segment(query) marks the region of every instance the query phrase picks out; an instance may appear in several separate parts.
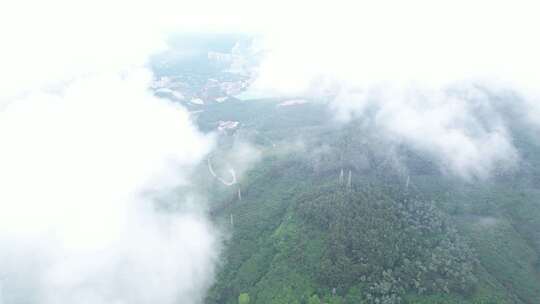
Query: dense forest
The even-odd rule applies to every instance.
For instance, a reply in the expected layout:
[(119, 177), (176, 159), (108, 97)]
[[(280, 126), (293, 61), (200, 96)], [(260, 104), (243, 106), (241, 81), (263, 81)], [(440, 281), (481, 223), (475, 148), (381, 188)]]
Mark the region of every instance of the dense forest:
[[(540, 150), (536, 134), (521, 123), (523, 114), (511, 104), (520, 98), (512, 92), (492, 92), (479, 86), (476, 92), (487, 99), (476, 100), (479, 120), (487, 122), (493, 110), (498, 111), (508, 127), (521, 160), (511, 169), (496, 166), (487, 178), (457, 176), (435, 157), (401, 141), (394, 140), (377, 127), (369, 114), (343, 122), (337, 120), (327, 97), (307, 98), (296, 96), (250, 100), (228, 96), (225, 102), (210, 101), (204, 104), (181, 101), (192, 113), (193, 120), (201, 131), (217, 136), (217, 146), (195, 173), (194, 182), (208, 202), (207, 211), (223, 235), (223, 247), (215, 281), (205, 300), (205, 304), (292, 303), (390, 304), (395, 303), (462, 303), (466, 304), (511, 303), (531, 304), (540, 302)], [(208, 77), (234, 82), (237, 77), (214, 64), (193, 70), (190, 64), (180, 62), (190, 83), (194, 82), (203, 94), (208, 94)], [(180, 68), (172, 64), (170, 69), (158, 68), (160, 76), (177, 75)], [(175, 53), (170, 53), (154, 62), (175, 61)], [(232, 47), (217, 40), (216, 51)], [(456, 90), (450, 93), (462, 97), (468, 93)], [(206, 62), (206, 51), (197, 58)]]
[(223, 258), (215, 283), (206, 299), (206, 303), (504, 303), (536, 303), (540, 299), (539, 248), (540, 214), (537, 164), (539, 147), (530, 144), (526, 133), (518, 133), (518, 146), (523, 159), (516, 171), (499, 173), (487, 180), (466, 180), (443, 173), (434, 160), (406, 146), (390, 142), (381, 134), (359, 121), (340, 123), (333, 122), (324, 103), (313, 102), (287, 107), (276, 106), (282, 100), (236, 101), (220, 104), (206, 105), (196, 120), (202, 130), (213, 131), (220, 120), (240, 121), (239, 128), (219, 134), (219, 147), (211, 157), (216, 166), (224, 164), (238, 145), (248, 143), (261, 152), (260, 159), (251, 166), (232, 187), (223, 184), (202, 167), (197, 176), (200, 186), (210, 193), (210, 213), (219, 226), (226, 231)]

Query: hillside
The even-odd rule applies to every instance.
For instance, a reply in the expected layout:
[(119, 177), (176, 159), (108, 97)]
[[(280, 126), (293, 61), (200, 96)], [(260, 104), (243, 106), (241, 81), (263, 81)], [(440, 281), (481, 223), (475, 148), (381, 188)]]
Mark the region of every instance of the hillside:
[(530, 145), (518, 146), (524, 158), (518, 170), (500, 174), (486, 181), (469, 181), (443, 174), (430, 158), (419, 154), (405, 146), (392, 144), (357, 120), (343, 125), (332, 122), (324, 104), (313, 102), (289, 106), (279, 106), (282, 100), (234, 101), (205, 107), (196, 119), (202, 130), (214, 130), (221, 121), (239, 121), (239, 128), (220, 134), (220, 146), (212, 160), (218, 162), (221, 149), (223, 156), (241, 142), (249, 142), (261, 152), (261, 157), (241, 178), (239, 184), (232, 186), (223, 185), (202, 169), (199, 178), (211, 193), (211, 213), (220, 226), (227, 231), (223, 260), (216, 281), (205, 303), (237, 303), (240, 294), (249, 294), (250, 303), (405, 303), (536, 303), (540, 296), (539, 256), (540, 248), (540, 207), (538, 203), (538, 185), (533, 177), (538, 175), (534, 168), (538, 147)]

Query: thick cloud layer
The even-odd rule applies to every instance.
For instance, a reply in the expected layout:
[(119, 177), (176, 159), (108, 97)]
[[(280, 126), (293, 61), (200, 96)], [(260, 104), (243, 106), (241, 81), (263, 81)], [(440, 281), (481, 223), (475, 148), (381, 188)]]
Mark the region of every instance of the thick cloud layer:
[[(189, 198), (174, 196), (174, 186), (189, 185), (189, 172), (212, 148), (212, 138), (199, 133), (192, 124), (187, 111), (171, 102), (157, 98), (148, 90), (153, 75), (144, 66), (151, 54), (162, 49), (162, 38), (174, 20), (171, 14), (157, 14), (167, 2), (142, 5), (125, 2), (17, 1), (0, 11), (0, 33), (2, 48), (0, 59), (0, 227), (0, 303), (199, 303), (212, 280), (218, 249), (217, 234), (196, 202), (181, 203)], [(156, 207), (155, 200), (165, 198), (184, 206), (181, 212), (167, 213)]]

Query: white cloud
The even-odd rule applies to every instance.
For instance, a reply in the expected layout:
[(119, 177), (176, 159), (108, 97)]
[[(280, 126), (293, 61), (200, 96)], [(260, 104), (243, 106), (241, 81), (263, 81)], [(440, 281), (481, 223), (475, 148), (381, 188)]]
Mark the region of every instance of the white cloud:
[(290, 20), (288, 14), (281, 18), (274, 28), (266, 32), (267, 61), (261, 69), (260, 86), (267, 84), (281, 90), (293, 89), (297, 91), (305, 89), (309, 79), (321, 75), (356, 84), (371, 85), (387, 81), (439, 86), (458, 81), (487, 77), (527, 85), (535, 84), (539, 62), (536, 58), (540, 45), (534, 38), (539, 21), (535, 17), (536, 5), (535, 1), (456, 1), (448, 2), (415, 0), (406, 2), (384, 1), (340, 1), (330, 4), (322, 4), (306, 7), (302, 15), (300, 10), (295, 11), (296, 19)]
[[(38, 252), (42, 267), (28, 272), (28, 281), (35, 277), (39, 279), (32, 290), (39, 293), (40, 302), (53, 303), (75, 300), (92, 303), (111, 303), (116, 302), (145, 303), (151, 300), (169, 304), (181, 298), (184, 303), (197, 302), (211, 282), (213, 267), (217, 252), (217, 236), (204, 216), (195, 210), (176, 215), (164, 216), (153, 208), (152, 192), (169, 191), (173, 186), (186, 183), (190, 168), (202, 159), (211, 146), (211, 140), (194, 129), (185, 110), (165, 100), (154, 98), (146, 88), (151, 76), (144, 70), (121, 75), (115, 74), (86, 77), (73, 81), (58, 94), (36, 93), (8, 105), (0, 114), (0, 186), (0, 246), (2, 251), (15, 245), (23, 246), (10, 257), (2, 256), (2, 262), (21, 256), (16, 262), (23, 264), (33, 259), (31, 252)], [(10, 271), (3, 273), (4, 296), (7, 302), (21, 291)], [(11, 266), (0, 263), (0, 269)]]
[[(267, 31), (262, 44), (267, 51), (252, 89), (273, 94), (296, 95), (317, 95), (330, 90), (334, 95), (331, 105), (338, 119), (347, 119), (369, 115), (375, 115), (376, 126), (394, 138), (438, 159), (443, 170), (465, 177), (487, 178), (496, 170), (511, 166), (519, 159), (507, 127), (497, 111), (490, 111), (490, 123), (485, 124), (477, 112), (477, 105), (473, 95), (481, 91), (473, 87), (479, 83), (493, 92), (501, 88), (512, 89), (527, 97), (525, 101), (516, 101), (514, 105), (529, 114), (529, 122), (538, 126), (538, 120), (534, 120), (538, 112), (538, 80), (540, 43), (534, 38), (540, 23), (534, 14), (538, 5), (533, 1), (400, 1), (344, 1), (335, 3), (307, 5), (305, 10), (296, 11), (296, 19), (289, 19), (290, 14), (285, 14), (273, 29)], [(494, 108), (484, 96), (484, 108)], [(457, 89), (461, 91), (461, 95), (452, 94)]]
[(189, 172), (212, 147), (213, 139), (199, 133), (193, 125), (186, 110), (166, 100), (156, 98), (149, 90), (152, 74), (145, 68), (146, 58), (163, 47), (162, 38), (175, 22), (170, 14), (158, 14), (157, 8), (169, 2), (138, 4), (127, 2), (17, 1), (0, 9), (0, 33), (2, 48), (0, 60), (0, 187), (0, 302), (53, 303), (199, 303), (212, 280), (215, 262), (219, 250), (218, 235), (203, 213), (195, 207), (183, 208), (181, 213), (165, 214), (154, 207), (154, 197), (171, 191), (175, 186), (189, 184)]

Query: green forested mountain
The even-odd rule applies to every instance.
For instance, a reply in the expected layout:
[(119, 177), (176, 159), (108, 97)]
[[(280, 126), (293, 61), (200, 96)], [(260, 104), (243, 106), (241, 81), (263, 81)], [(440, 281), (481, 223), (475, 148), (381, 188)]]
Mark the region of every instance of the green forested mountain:
[(211, 156), (217, 168), (223, 155), (229, 155), (239, 143), (248, 142), (261, 152), (260, 159), (247, 170), (235, 185), (227, 187), (202, 167), (197, 177), (200, 185), (210, 192), (210, 214), (226, 233), (222, 259), (215, 282), (206, 299), (206, 303), (502, 303), (537, 303), (540, 299), (540, 226), (539, 183), (537, 167), (539, 147), (532, 144), (528, 134), (516, 132), (516, 142), (523, 160), (515, 171), (499, 171), (487, 180), (465, 180), (442, 173), (435, 161), (405, 146), (390, 142), (360, 120), (338, 125), (331, 119), (324, 104), (314, 102), (290, 106), (277, 106), (277, 100), (233, 101), (221, 104), (206, 105), (196, 120), (202, 130), (213, 130), (223, 121), (239, 121), (238, 128), (221, 133), (218, 148)]

